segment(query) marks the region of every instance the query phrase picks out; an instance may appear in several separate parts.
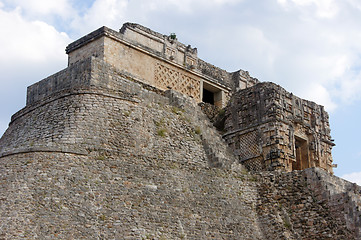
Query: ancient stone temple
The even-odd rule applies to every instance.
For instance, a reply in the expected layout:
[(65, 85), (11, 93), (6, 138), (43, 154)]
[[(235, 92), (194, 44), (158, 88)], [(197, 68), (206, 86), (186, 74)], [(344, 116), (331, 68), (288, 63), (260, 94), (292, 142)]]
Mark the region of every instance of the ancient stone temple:
[(197, 49), (178, 42), (175, 35), (166, 36), (153, 31), (140, 25), (131, 23), (125, 23), (118, 33), (110, 28), (103, 27), (72, 43), (67, 47), (66, 51), (69, 57), (69, 66), (79, 61), (92, 56), (99, 58), (133, 77), (162, 90), (172, 89), (187, 95), (193, 98), (198, 102), (204, 101), (219, 107), (224, 107), (228, 101), (231, 92), (237, 89), (242, 89), (253, 85), (259, 81), (249, 76), (248, 72), (240, 70), (233, 73), (229, 73), (202, 60), (197, 57)]
[[(66, 50), (69, 55), (68, 67), (28, 87), (26, 106), (13, 115), (8, 128), (0, 140), (0, 239), (221, 239), (361, 239), (361, 187), (332, 175), (331, 140), (327, 114), (322, 106), (296, 97), (276, 84), (258, 81), (243, 70), (231, 73), (216, 67), (198, 58), (196, 49), (179, 43), (175, 35), (165, 36), (136, 24), (126, 23), (119, 32), (103, 27), (70, 44)], [(214, 120), (209, 117), (216, 112)]]
[[(332, 162), (331, 149), (334, 144), (331, 139), (328, 119), (328, 115), (322, 107), (314, 103), (297, 97), (272, 83), (261, 83), (256, 79), (249, 76), (248, 72), (241, 70), (231, 73), (207, 63), (197, 57), (197, 49), (178, 42), (175, 33), (169, 36), (163, 35), (137, 24), (125, 23), (119, 32), (103, 27), (70, 44), (66, 50), (69, 57), (69, 66), (92, 56), (101, 59), (130, 76), (140, 81), (162, 90), (172, 89), (194, 98), (198, 103), (203, 102), (222, 108), (226, 106), (232, 96), (231, 104), (228, 109), (224, 138), (232, 147), (241, 162), (246, 165), (248, 169), (256, 171), (264, 170), (281, 169), (288, 171), (305, 169), (311, 167), (320, 167), (332, 173)], [(33, 97), (40, 96), (38, 88), (36, 85), (29, 87), (28, 101), (32, 101)], [(47, 93), (50, 89), (43, 88)], [(37, 92), (36, 96), (31, 92)]]
[(227, 108), (227, 113), (225, 127), (226, 133), (224, 136), (225, 139), (239, 157), (239, 159), (248, 169), (256, 171), (282, 169), (289, 171), (296, 170), (300, 170), (312, 167), (320, 167), (332, 173), (333, 168), (331, 150), (334, 145), (332, 138), (331, 140), (328, 115), (322, 106), (295, 96), (274, 83), (266, 82), (259, 83), (251, 87), (237, 92), (233, 95), (230, 103)]

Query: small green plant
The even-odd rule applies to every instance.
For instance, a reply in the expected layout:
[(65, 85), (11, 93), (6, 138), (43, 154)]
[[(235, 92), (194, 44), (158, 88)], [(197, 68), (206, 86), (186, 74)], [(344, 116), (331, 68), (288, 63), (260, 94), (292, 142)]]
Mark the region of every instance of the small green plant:
[(178, 115), (182, 114), (184, 111), (184, 110), (178, 107), (172, 107), (172, 112)]
[(159, 240), (168, 240), (168, 238), (167, 237), (162, 235), (163, 236), (160, 236)]
[(125, 111), (123, 114), (127, 117), (129, 117), (131, 115), (131, 111)]
[(34, 160), (31, 159), (27, 160), (25, 164), (28, 165), (26, 164), (31, 164), (33, 161)]
[(173, 162), (169, 164), (169, 168), (174, 169), (175, 169), (179, 168), (179, 164), (175, 162)]
[(256, 176), (251, 175), (248, 180), (252, 182), (257, 182), (257, 180), (258, 180)]
[(250, 173), (246, 170), (248, 169), (242, 169), (241, 172), (241, 174), (246, 175), (248, 175)]
[(96, 157), (96, 160), (104, 160), (107, 158), (103, 155), (100, 155)]
[(225, 108), (221, 109), (218, 111), (218, 113), (219, 115), (224, 116), (225, 112)]
[(284, 221), (284, 227), (288, 229), (291, 229), (291, 223), (289, 221), (285, 220)]
[(158, 121), (154, 121), (154, 122), (157, 127), (161, 127), (161, 126), (165, 125), (165, 119), (163, 118)]
[(165, 137), (167, 134), (167, 130), (164, 128), (160, 128), (159, 130), (158, 128), (157, 134), (158, 136)]
[(171, 33), (170, 36), (169, 36), (171, 40), (176, 40), (176, 34), (175, 33)]
[(186, 122), (190, 123), (191, 121), (191, 119), (183, 115), (181, 119), (185, 121)]
[(199, 126), (198, 125), (195, 129), (195, 133), (198, 135), (201, 134), (201, 130)]
[(104, 214), (102, 215), (100, 215), (99, 218), (100, 220), (105, 221), (106, 217)]

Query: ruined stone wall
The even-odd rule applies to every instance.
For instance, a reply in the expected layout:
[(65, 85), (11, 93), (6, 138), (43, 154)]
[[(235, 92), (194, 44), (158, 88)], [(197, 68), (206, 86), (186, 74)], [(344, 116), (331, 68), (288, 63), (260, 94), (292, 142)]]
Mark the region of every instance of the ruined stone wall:
[(252, 202), (256, 198), (255, 191), (239, 177), (234, 177), (215, 167), (228, 166), (219, 160), (229, 161), (233, 158), (226, 151), (227, 147), (206, 117), (192, 100), (172, 91), (159, 95), (159, 90), (127, 78), (108, 64), (95, 58), (72, 65), (74, 70), (83, 64), (91, 66), (91, 84), (77, 89), (63, 89), (28, 105), (14, 116), (9, 128), (0, 140), (0, 237), (7, 239), (44, 238), (96, 238), (113, 239), (121, 238), (132, 239), (153, 238), (180, 239), (185, 238), (194, 239), (235, 238), (262, 239), (262, 234), (257, 227), (257, 218), (252, 210)]
[[(112, 129), (113, 123), (108, 122), (114, 118), (118, 119), (116, 114), (130, 114), (127, 110), (123, 111), (121, 107), (117, 107), (115, 102), (122, 105), (138, 105), (144, 102), (145, 105), (154, 103), (164, 105), (172, 104), (176, 106), (174, 111), (178, 112), (177, 108), (183, 108), (187, 106), (188, 111), (192, 116), (198, 107), (195, 101), (179, 93), (172, 91), (165, 92), (131, 78), (116, 69), (109, 64), (93, 57), (77, 63), (55, 75), (29, 87), (29, 99), (34, 99), (28, 102), (27, 106), (12, 116), (12, 121), (9, 128), (0, 141), (0, 156), (10, 155), (21, 152), (41, 150), (41, 151), (66, 152), (84, 154), (84, 151), (92, 146), (102, 146), (106, 149), (117, 151), (117, 147), (109, 144), (112, 130), (103, 131), (103, 127), (108, 126)], [(227, 160), (225, 158), (231, 159), (233, 155), (225, 154), (226, 145), (219, 144), (220, 136), (207, 130), (208, 125), (203, 122), (198, 124), (199, 131), (207, 132), (202, 140), (208, 152), (210, 161), (223, 161), (222, 166)], [(102, 111), (110, 112), (115, 115), (110, 116), (106, 123), (100, 120), (97, 115), (102, 117), (108, 114)], [(208, 122), (207, 117), (198, 109), (204, 121)], [(98, 103), (98, 98), (105, 98), (104, 102)], [(84, 69), (91, 69), (85, 75)], [(200, 120), (187, 119), (189, 121), (196, 122)], [(68, 78), (73, 79), (76, 84), (72, 85), (72, 80)], [(223, 157), (217, 153), (222, 151)], [(181, 98), (189, 99), (180, 101)], [(143, 119), (142, 115), (137, 118)], [(130, 140), (125, 138), (124, 141)]]
[[(172, 89), (192, 97), (199, 102), (202, 100), (202, 85), (204, 78), (200, 75), (194, 72), (196, 63), (196, 50), (184, 46), (177, 42), (172, 43), (166, 39), (158, 39), (154, 40), (155, 37), (143, 32), (135, 32), (134, 29), (122, 30), (123, 35), (107, 28), (103, 27), (71, 44), (66, 48), (69, 55), (69, 64), (70, 66), (75, 62), (95, 55), (118, 69), (139, 80), (163, 90)], [(227, 92), (230, 90), (226, 85), (220, 89)], [(162, 52), (159, 52), (160, 48), (157, 44), (163, 44)], [(173, 49), (175, 55), (169, 53), (168, 49)], [(103, 54), (95, 54), (100, 48)], [(222, 106), (224, 99), (218, 103)]]
[(255, 179), (258, 185), (258, 189), (260, 198), (256, 208), (259, 215), (260, 223), (265, 239), (360, 239), (360, 212), (361, 188), (358, 186), (332, 175), (321, 169), (310, 168), (302, 171), (295, 171), (287, 173), (283, 172), (267, 172), (257, 173)]
[(171, 36), (163, 35), (141, 25), (133, 23), (125, 23), (120, 30), (120, 32), (126, 40), (131, 42), (132, 44), (140, 47), (158, 55), (160, 53), (165, 59), (170, 60), (174, 62), (187, 68), (191, 68), (193, 69), (197, 67), (197, 49), (193, 48), (189, 45), (187, 46), (177, 40), (176, 35)]
[(225, 83), (230, 86), (233, 86), (232, 77), (231, 73), (228, 72), (211, 64), (200, 59), (198, 61), (198, 68), (203, 74), (211, 77), (216, 80), (220, 83), (223, 84)]
[(307, 169), (303, 172), (306, 176), (308, 185), (314, 192), (315, 200), (321, 203), (328, 202), (328, 210), (337, 218), (342, 219), (345, 223), (346, 227), (351, 231), (355, 239), (361, 239), (361, 187), (354, 183), (349, 182), (343, 179), (330, 174), (322, 169), (317, 168), (315, 169)]
[(232, 82), (234, 83), (233, 90), (236, 91), (250, 87), (251, 87), (260, 82), (257, 78), (251, 77), (248, 71), (240, 70), (233, 73), (232, 74)]
[[(358, 239), (360, 230), (359, 214), (360, 198), (359, 187), (312, 169), (287, 173), (272, 172), (249, 175), (230, 153), (225, 143), (193, 100), (174, 91), (164, 92), (129, 77), (107, 63), (95, 57), (74, 64), (60, 75), (67, 79), (66, 72), (69, 76), (83, 76), (75, 71), (90, 70), (78, 88), (58, 88), (50, 94), (39, 97), (13, 116), (11, 124), (0, 141), (0, 237), (6, 239), (52, 238), (69, 239), (87, 238), (120, 239), (279, 239)], [(62, 81), (56, 75), (45, 80), (38, 86), (45, 86), (52, 90), (51, 85)]]
[(74, 50), (68, 54), (68, 66), (70, 66), (77, 62), (84, 60), (90, 57), (97, 57), (101, 59), (104, 59), (105, 55), (104, 51), (104, 42), (106, 38), (106, 37), (103, 36), (90, 42), (84, 46), (80, 48), (78, 48)]
[[(328, 114), (324, 111), (323, 107), (312, 102), (301, 99), (286, 91), (278, 85), (271, 83), (259, 83), (252, 87), (238, 92), (233, 95), (227, 108), (225, 127), (226, 134), (224, 136), (226, 140), (234, 150), (239, 157), (241, 162), (243, 162), (252, 170), (262, 170), (280, 168), (288, 170), (298, 170), (310, 167), (320, 167), (328, 171), (332, 172), (332, 162), (331, 149), (333, 145), (330, 133), (328, 118)], [(300, 151), (297, 145), (296, 140), (304, 144), (302, 151), (305, 153), (304, 162), (298, 160), (296, 151)]]
[[(96, 124), (99, 120), (90, 114), (89, 109), (96, 106), (110, 111), (114, 106), (113, 101), (121, 100), (132, 103), (138, 103), (140, 98), (147, 99), (151, 102), (156, 100), (164, 103), (168, 103), (167, 98), (149, 91), (142, 90), (142, 85), (131, 82), (125, 76), (118, 72), (108, 64), (96, 58), (90, 58), (77, 63), (55, 75), (41, 81), (28, 88), (28, 103), (26, 107), (12, 116), (12, 121), (9, 128), (4, 134), (1, 144), (1, 154), (14, 151), (23, 151), (26, 147), (38, 145), (38, 147), (51, 149), (59, 151), (62, 149), (85, 149), (78, 144), (103, 145), (102, 141), (106, 138), (108, 132), (103, 132), (99, 129), (103, 126)], [(90, 132), (89, 130), (93, 124), (99, 126), (98, 135)], [(108, 102), (96, 103), (98, 97), (105, 97)], [(84, 123), (83, 119), (89, 119), (87, 126), (79, 126), (79, 123)], [(91, 115), (83, 116), (82, 113)]]
[(90, 86), (91, 76), (91, 58), (78, 62), (78, 64), (69, 66), (69, 67), (59, 72), (52, 75), (47, 78), (32, 85), (27, 88), (27, 96), (26, 105), (30, 105), (36, 102), (44, 99), (55, 93), (65, 89), (77, 88), (85, 86)]
[(164, 51), (164, 41), (167, 37), (161, 34), (155, 32), (150, 29), (137, 24), (127, 23), (125, 23), (120, 30), (120, 32), (124, 37), (126, 39), (131, 42), (135, 45), (140, 47), (144, 47), (149, 50), (156, 53), (162, 54)]
[(106, 38), (105, 43), (105, 54), (104, 61), (109, 63), (115, 67), (128, 73), (139, 79), (141, 79), (146, 83), (151, 85), (156, 86), (156, 82), (154, 78), (157, 59), (138, 50), (130, 46), (122, 44), (115, 40), (110, 38)]

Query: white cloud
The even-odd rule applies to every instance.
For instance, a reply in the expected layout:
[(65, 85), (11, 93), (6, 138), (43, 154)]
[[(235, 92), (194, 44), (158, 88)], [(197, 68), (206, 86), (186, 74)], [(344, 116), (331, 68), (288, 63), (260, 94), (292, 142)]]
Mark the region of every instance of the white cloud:
[(54, 14), (63, 17), (68, 17), (72, 14), (74, 14), (74, 11), (69, 1), (67, 0), (55, 0), (57, 1), (50, 0), (46, 1), (42, 0), (5, 0), (9, 5), (16, 6), (21, 9), (24, 14), (26, 15), (39, 17), (39, 15), (49, 15)]
[[(343, 2), (307, 0), (277, 0), (281, 7), (277, 17), (268, 11), (258, 15), (257, 27), (262, 33), (264, 37), (276, 50), (270, 50), (273, 48), (267, 48), (268, 54), (247, 54), (243, 60), (246, 66), (250, 66), (250, 61), (258, 61), (258, 65), (246, 68), (253, 74), (259, 75), (261, 80), (268, 80), (276, 82), (303, 98), (307, 98), (323, 105), (329, 110), (335, 110), (337, 106), (350, 103), (360, 98), (361, 94), (361, 44), (361, 35), (358, 30), (361, 22), (359, 11), (355, 12), (353, 8)], [(260, 42), (256, 41), (238, 45), (240, 48), (251, 49), (257, 53)], [(248, 38), (247, 33), (242, 31), (243, 36), (235, 36), (245, 43), (242, 38)], [(234, 24), (253, 24), (246, 21), (239, 21)], [(252, 18), (252, 14), (247, 17)]]
[(121, 27), (121, 23), (125, 20), (125, 16), (127, 12), (128, 0), (96, 0), (93, 4), (90, 9), (87, 10), (83, 16), (75, 16), (71, 24), (72, 28), (79, 33), (85, 34), (98, 28), (104, 25), (113, 28), (117, 29)]
[[(18, 8), (8, 11), (0, 8), (0, 26), (1, 30), (0, 41), (0, 68), (1, 76), (0, 81), (1, 85), (0, 92), (0, 97), (1, 121), (5, 121), (25, 104), (26, 90), (26, 86), (34, 83), (49, 75), (54, 73), (66, 67), (67, 59), (64, 50), (67, 44), (71, 41), (67, 34), (59, 32), (52, 26), (42, 21), (27, 21), (21, 14), (21, 10)], [(1, 127), (3, 129), (3, 122)]]
[[(205, 10), (214, 10), (220, 7), (229, 6), (233, 6), (240, 3), (246, 0), (196, 0), (198, 1), (190, 0), (149, 0), (145, 1), (141, 0), (124, 1), (120, 0), (116, 0), (117, 4), (122, 7), (125, 7), (128, 9), (124, 15), (128, 18), (138, 18), (142, 17), (145, 19), (156, 12), (161, 13), (164, 17), (168, 14), (171, 16), (169, 20), (174, 20), (173, 16), (178, 16), (185, 19), (178, 19), (178, 21), (183, 21), (187, 18), (192, 14), (197, 14)], [(105, 0), (97, 0), (96, 3), (101, 2)], [(125, 6), (122, 4), (124, 2), (128, 4)], [(179, 16), (178, 14), (181, 13), (185, 15)]]
[(21, 16), (21, 12), (18, 8), (12, 11), (6, 12), (0, 9), (0, 26), (2, 33), (0, 37), (0, 46), (7, 46), (0, 49), (0, 69), (3, 74), (7, 73), (11, 74), (11, 71), (17, 72), (17, 69), (27, 70), (32, 71), (31, 66), (36, 64), (37, 66), (48, 67), (52, 64), (58, 65), (66, 63), (66, 57), (64, 53), (64, 50), (67, 44), (71, 41), (67, 34), (59, 32), (52, 26), (40, 21), (27, 21)]
[[(213, 50), (208, 54), (212, 55), (216, 55), (221, 65), (219, 66), (232, 71), (240, 70), (238, 68), (244, 68), (244, 66), (240, 66), (240, 62), (246, 62), (249, 67), (263, 69), (263, 72), (272, 72), (274, 68), (275, 60), (277, 58), (281, 51), (278, 44), (271, 42), (262, 29), (254, 26), (250, 26), (243, 24), (238, 24), (236, 25), (224, 26), (221, 32), (217, 27), (206, 33), (207, 35), (203, 37), (203, 42), (208, 48)], [(231, 33), (229, 37), (225, 37), (227, 32)], [(207, 52), (207, 49), (202, 50)], [(244, 70), (250, 70), (249, 68)]]
[(214, 2), (214, 3), (222, 5), (223, 4), (234, 4), (238, 2), (241, 2), (237, 0), (213, 0), (209, 2)]
[(337, 84), (337, 88), (335, 88), (333, 92), (333, 96), (337, 97), (345, 104), (350, 104), (354, 101), (359, 100), (361, 97), (361, 75), (360, 71), (356, 76), (356, 73), (350, 73), (346, 74), (343, 80), (341, 78), (340, 80)]
[(352, 7), (357, 9), (360, 10), (361, 10), (361, 2), (358, 0), (347, 0), (347, 4), (348, 2)]
[(337, 106), (336, 105), (332, 99), (329, 93), (325, 87), (320, 84), (316, 82), (312, 83), (309, 84), (305, 93), (302, 93), (302, 97), (308, 100), (314, 101), (318, 104), (325, 106), (326, 111), (331, 112), (335, 110)]
[(331, 18), (337, 15), (339, 11), (339, 9), (337, 6), (336, 2), (333, 0), (278, 0), (276, 1), (286, 9), (289, 10), (292, 8), (295, 8), (301, 12), (303, 13), (303, 17), (310, 14), (312, 8), (312, 12), (313, 16), (315, 16), (319, 18)]
[(21, 12), (18, 8), (10, 12), (6, 12), (0, 9), (0, 28), (2, 29), (2, 33), (0, 37), (0, 46), (7, 46), (1, 48), (0, 57), (1, 69), (5, 66), (10, 67), (22, 62), (27, 62), (27, 64), (36, 63), (40, 64), (49, 62), (50, 61), (63, 61), (64, 57), (64, 51), (65, 47), (70, 40), (66, 33), (59, 32), (52, 26), (40, 21), (27, 21), (21, 16)]
[(361, 172), (352, 172), (354, 173), (346, 174), (342, 176), (341, 177), (351, 182), (358, 184), (360, 187), (361, 185)]

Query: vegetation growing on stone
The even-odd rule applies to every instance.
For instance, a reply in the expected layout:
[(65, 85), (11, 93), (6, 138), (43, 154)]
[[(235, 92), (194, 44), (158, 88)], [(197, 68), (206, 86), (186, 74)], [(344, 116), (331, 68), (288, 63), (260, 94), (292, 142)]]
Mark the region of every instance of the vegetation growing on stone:
[(167, 129), (163, 128), (161, 128), (157, 130), (157, 132), (158, 136), (165, 137), (167, 134)]

